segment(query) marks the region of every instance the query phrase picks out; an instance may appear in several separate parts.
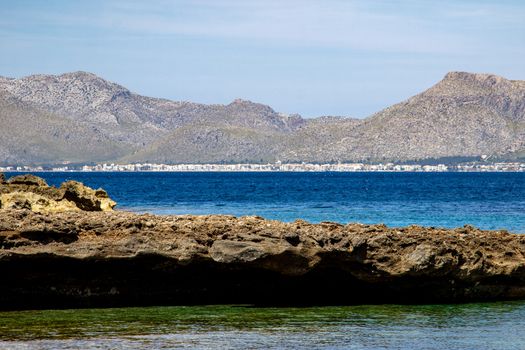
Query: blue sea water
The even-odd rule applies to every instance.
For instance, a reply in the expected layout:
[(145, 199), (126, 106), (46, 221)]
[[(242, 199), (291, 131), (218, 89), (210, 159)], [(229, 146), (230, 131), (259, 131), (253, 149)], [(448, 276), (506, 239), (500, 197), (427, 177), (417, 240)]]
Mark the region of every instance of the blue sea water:
[[(168, 307), (0, 312), (0, 349), (170, 349), (174, 348), (227, 349), (434, 349), (442, 350), (525, 349), (525, 302), (499, 302), (494, 303), (451, 305), (376, 305), (300, 308), (256, 308), (244, 306), (216, 306)], [(103, 187), (118, 202), (120, 209), (161, 214), (207, 214), (258, 215), (268, 218), (289, 221), (293, 220), (382, 223), (392, 226), (418, 225), (454, 227), (470, 224), (486, 229), (506, 229), (513, 232), (525, 233), (525, 173), (152, 173), (38, 173), (51, 184), (57, 185), (68, 179), (79, 180), (92, 187)]]
[(525, 173), (326, 173), (160, 173), (156, 172), (126, 173), (38, 173), (51, 184), (58, 185), (66, 179), (75, 179), (93, 187), (102, 187), (117, 201), (119, 209), (160, 214), (207, 214), (258, 215), (266, 218), (290, 221), (301, 219), (312, 222), (330, 221), (341, 222), (383, 223), (390, 226), (404, 226), (412, 224), (441, 227), (457, 227), (469, 224), (485, 229), (506, 229), (512, 232), (525, 233)]

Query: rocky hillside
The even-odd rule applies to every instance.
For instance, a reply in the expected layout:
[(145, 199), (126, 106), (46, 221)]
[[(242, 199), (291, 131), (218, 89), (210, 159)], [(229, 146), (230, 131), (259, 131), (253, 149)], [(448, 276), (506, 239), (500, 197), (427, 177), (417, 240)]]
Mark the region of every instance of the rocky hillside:
[(30, 103), (25, 102), (5, 91), (0, 91), (0, 164), (16, 164), (53, 163), (66, 161), (77, 162), (97, 162), (121, 157), (129, 151), (122, 142), (105, 133), (105, 129), (96, 124), (80, 120), (72, 120), (56, 113), (41, 109)]
[(0, 164), (21, 164), (118, 161), (123, 162), (160, 162), (169, 163), (307, 161), (311, 162), (409, 160), (446, 157), (491, 155), (519, 157), (525, 151), (525, 81), (513, 81), (488, 74), (450, 73), (440, 82), (426, 91), (363, 120), (335, 117), (304, 119), (297, 115), (284, 115), (265, 105), (238, 99), (227, 105), (208, 105), (145, 97), (90, 73), (77, 72), (60, 75), (36, 75), (18, 79), (0, 78)]
[(512, 81), (492, 75), (454, 72), (447, 74), (443, 80), (426, 91), (403, 102), (390, 107), (364, 120), (354, 132), (320, 150), (321, 154), (332, 154), (338, 159), (369, 160), (402, 160), (461, 156), (498, 155), (511, 153), (525, 148), (525, 81)]

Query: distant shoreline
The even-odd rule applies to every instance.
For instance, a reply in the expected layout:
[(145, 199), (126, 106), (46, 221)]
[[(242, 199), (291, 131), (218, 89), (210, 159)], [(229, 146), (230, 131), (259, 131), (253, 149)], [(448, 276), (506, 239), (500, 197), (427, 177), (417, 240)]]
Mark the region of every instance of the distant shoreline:
[(291, 171), (272, 170), (250, 171), (228, 170), (188, 170), (184, 171), (180, 170), (174, 170), (170, 171), (166, 170), (134, 170), (130, 171), (108, 170), (95, 170), (91, 171), (79, 170), (1, 170), (2, 173), (525, 173), (525, 170), (458, 170), (436, 171), (402, 171), (380, 170), (341, 171), (297, 171), (299, 170)]
[(427, 173), (444, 172), (525, 172), (525, 163), (515, 162), (503, 162), (487, 164), (472, 163), (451, 165), (439, 164), (434, 165), (412, 164), (396, 164), (392, 163), (380, 164), (349, 163), (327, 164), (298, 163), (252, 164), (248, 163), (234, 164), (176, 164), (172, 165), (164, 164), (113, 164), (79, 165), (33, 166), (8, 166), (0, 167), (0, 172), (423, 172)]

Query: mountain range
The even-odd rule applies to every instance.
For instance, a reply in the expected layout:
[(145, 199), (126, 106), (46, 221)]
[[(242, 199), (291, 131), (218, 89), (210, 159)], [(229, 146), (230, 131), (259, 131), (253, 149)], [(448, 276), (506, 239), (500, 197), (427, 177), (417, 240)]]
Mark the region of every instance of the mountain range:
[(58, 75), (34, 75), (17, 79), (0, 77), (0, 165), (114, 162), (127, 163), (262, 163), (279, 161), (286, 162), (404, 162), (434, 159), (475, 158), (485, 155), (497, 159), (525, 159), (525, 81), (509, 80), (495, 75), (452, 72), (426, 91), (376, 113), (365, 119), (329, 116), (310, 118), (279, 113), (266, 105), (238, 99), (227, 105), (211, 105), (147, 97), (132, 92), (121, 86), (84, 71)]

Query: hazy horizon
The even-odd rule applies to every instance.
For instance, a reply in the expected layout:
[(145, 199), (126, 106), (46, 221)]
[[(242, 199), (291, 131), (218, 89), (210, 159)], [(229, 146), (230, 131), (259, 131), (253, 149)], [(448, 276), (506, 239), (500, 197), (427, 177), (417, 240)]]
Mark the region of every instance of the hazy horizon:
[(35, 74), (59, 74), (75, 71), (91, 72), (142, 95), (203, 103), (226, 104), (238, 98), (266, 104), (283, 113), (298, 113), (305, 117), (335, 115), (362, 118), (424, 90), (440, 80), (449, 70), (496, 74), (511, 79), (525, 80), (524, 46), (525, 36), (525, 4), (518, 1), (444, 1), (437, 3), (426, 1), (286, 1), (154, 1), (145, 3), (114, 0), (76, 3), (64, 1), (43, 2), (26, 0), (1, 4), (3, 15), (0, 21), (1, 75), (15, 78)]

